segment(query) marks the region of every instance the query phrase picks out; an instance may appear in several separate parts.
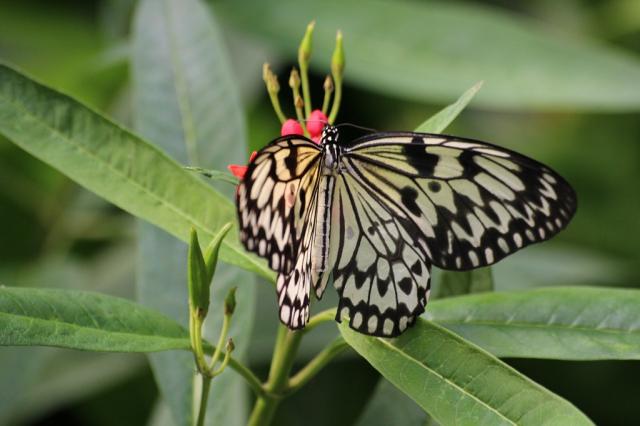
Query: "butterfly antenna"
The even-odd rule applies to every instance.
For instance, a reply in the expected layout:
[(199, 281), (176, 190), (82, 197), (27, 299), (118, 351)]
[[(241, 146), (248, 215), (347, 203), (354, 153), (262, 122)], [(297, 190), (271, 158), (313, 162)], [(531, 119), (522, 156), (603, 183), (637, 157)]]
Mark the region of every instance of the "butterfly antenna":
[(375, 133), (378, 131), (375, 129), (366, 127), (358, 125), (351, 123), (339, 123), (341, 124), (337, 124), (335, 127), (339, 128), (345, 126), (356, 128), (361, 130), (373, 133)]

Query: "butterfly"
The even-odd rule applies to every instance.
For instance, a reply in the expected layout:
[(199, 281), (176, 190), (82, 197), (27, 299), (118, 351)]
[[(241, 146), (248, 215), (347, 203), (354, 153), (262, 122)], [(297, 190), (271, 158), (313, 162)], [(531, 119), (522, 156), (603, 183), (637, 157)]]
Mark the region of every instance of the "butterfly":
[(429, 298), (431, 265), (450, 270), (466, 270), (489, 265), (528, 245), (548, 239), (565, 228), (577, 209), (576, 193), (561, 176), (543, 164), (510, 150), (484, 142), (446, 135), (408, 132), (383, 132), (366, 135), (346, 144), (339, 142), (339, 129), (326, 124), (319, 145), (302, 136), (292, 135), (277, 138), (261, 150), (250, 163), (236, 195), (241, 241), (247, 249), (266, 259), (270, 267), (277, 272), (277, 293), (280, 321), (291, 329), (301, 329), (308, 322), (311, 289), (320, 299), (331, 277), (339, 295), (336, 318), (338, 322), (348, 319), (350, 327), (365, 334), (393, 338), (406, 330), (424, 310)]

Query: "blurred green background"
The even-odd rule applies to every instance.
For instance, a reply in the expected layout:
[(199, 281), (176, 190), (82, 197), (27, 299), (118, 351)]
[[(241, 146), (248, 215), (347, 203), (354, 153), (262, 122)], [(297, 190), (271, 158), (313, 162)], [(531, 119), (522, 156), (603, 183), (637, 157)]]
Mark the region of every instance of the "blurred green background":
[[(279, 126), (262, 85), (261, 64), (269, 60), (285, 88), (290, 67), (295, 64), (295, 48), (309, 20), (317, 19), (312, 88), (318, 103), (336, 29), (344, 31), (347, 60), (346, 85), (339, 120), (385, 130), (410, 130), (479, 80), (486, 81), (481, 93), (447, 132), (510, 147), (552, 166), (575, 186), (579, 200), (578, 214), (568, 229), (553, 241), (512, 256), (495, 267), (497, 289), (574, 284), (634, 287), (640, 284), (640, 7), (638, 0), (572, 0), (431, 2), (427, 1), (259, 2), (208, 2), (221, 29), (242, 101), (251, 148), (256, 149), (280, 134)], [(5, 285), (81, 288), (135, 299), (137, 225), (133, 218), (71, 182), (65, 177), (0, 137), (0, 282)], [(9, 1), (0, 1), (0, 60), (15, 64), (41, 81), (70, 94), (129, 127), (133, 127), (130, 56), (130, 32), (135, 0)], [(170, 424), (145, 356), (94, 354), (47, 348), (1, 348), (0, 353), (0, 424), (134, 425)], [(638, 415), (640, 365), (636, 362), (577, 362), (508, 360), (510, 364), (574, 403), (599, 425), (627, 424)], [(281, 406), (275, 423), (279, 425), (356, 425), (378, 380), (377, 372), (349, 353), (324, 370), (312, 383)], [(266, 374), (276, 324), (275, 301), (271, 286), (257, 282), (257, 303), (248, 360), (262, 375)], [(301, 357), (309, 357), (335, 333), (331, 326), (306, 340)], [(291, 115), (289, 95), (281, 100)]]

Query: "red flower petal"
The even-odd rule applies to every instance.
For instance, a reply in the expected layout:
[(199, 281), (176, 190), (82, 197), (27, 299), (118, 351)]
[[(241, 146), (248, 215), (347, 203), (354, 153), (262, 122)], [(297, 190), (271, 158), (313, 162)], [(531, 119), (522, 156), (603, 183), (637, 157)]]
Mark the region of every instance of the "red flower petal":
[[(245, 175), (248, 168), (248, 167), (249, 166), (232, 164), (227, 166), (228, 170), (235, 176), (241, 180), (243, 179)], [(253, 161), (257, 155), (257, 151), (253, 151), (250, 156), (249, 161), (249, 163), (253, 162)]]
[(327, 117), (321, 110), (317, 109), (312, 111), (307, 122), (307, 128), (313, 140), (313, 136), (320, 136), (324, 127), (328, 122)]
[(292, 134), (299, 135), (303, 135), (303, 131), (302, 127), (296, 120), (292, 119), (288, 119), (282, 124), (281, 131), (281, 136), (291, 135)]
[(232, 164), (227, 166), (229, 171), (235, 176), (241, 180), (243, 179), (249, 166)]

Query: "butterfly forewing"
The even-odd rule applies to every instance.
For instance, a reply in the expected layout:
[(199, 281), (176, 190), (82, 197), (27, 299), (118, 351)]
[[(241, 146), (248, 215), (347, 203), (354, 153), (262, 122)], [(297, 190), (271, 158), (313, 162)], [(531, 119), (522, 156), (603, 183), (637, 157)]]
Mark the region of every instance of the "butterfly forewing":
[(321, 178), (319, 171), (321, 152), (317, 145), (306, 139), (295, 137), (287, 137), (278, 139), (260, 151), (249, 167), (237, 191), (237, 200), (241, 240), (247, 249), (267, 259), (271, 268), (278, 272), (277, 286), (280, 320), (291, 328), (301, 328), (306, 324), (309, 312), (310, 283), (318, 280), (312, 273), (313, 245), (318, 209), (319, 189)]
[(321, 150), (313, 142), (300, 138), (280, 138), (261, 150), (249, 166), (244, 178), (238, 187), (237, 194), (237, 201), (241, 240), (247, 249), (267, 259), (271, 268), (277, 271), (289, 272), (296, 263), (297, 251), (301, 242), (303, 215), (308, 213), (317, 182)]
[(398, 212), (415, 224), (434, 264), (445, 269), (463, 270), (492, 264), (524, 246), (550, 238), (566, 226), (576, 209), (576, 194), (565, 180), (546, 166), (515, 152), (486, 143), (440, 135), (408, 133), (402, 134), (375, 134), (354, 142), (344, 155), (349, 170), (358, 170), (369, 178), (373, 187), (377, 187), (396, 201)]

